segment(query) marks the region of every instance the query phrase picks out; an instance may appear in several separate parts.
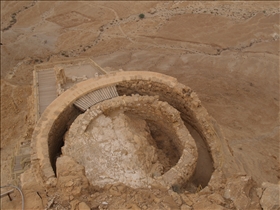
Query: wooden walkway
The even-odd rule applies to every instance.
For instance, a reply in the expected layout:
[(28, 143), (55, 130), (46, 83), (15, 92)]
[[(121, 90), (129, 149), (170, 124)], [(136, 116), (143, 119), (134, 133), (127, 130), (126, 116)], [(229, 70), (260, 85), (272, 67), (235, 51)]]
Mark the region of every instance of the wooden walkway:
[(15, 183), (19, 183), (20, 181), (20, 174), (21, 174), (30, 167), (31, 163), (31, 156), (32, 150), (30, 145), (31, 141), (32, 140), (26, 140), (28, 141), (21, 142), (21, 141), (17, 143), (15, 150), (15, 156), (13, 157), (12, 166), (12, 172), (13, 180)]
[(49, 104), (56, 99), (57, 95), (56, 84), (56, 78), (53, 69), (46, 69), (48, 70), (38, 71), (38, 81), (39, 87), (38, 85), (39, 105), (39, 116), (40, 116)]
[(113, 98), (118, 96), (118, 93), (115, 86), (110, 86), (88, 93), (77, 100), (74, 104), (77, 107), (82, 111), (84, 112), (85, 111), (92, 106), (96, 104), (105, 100)]

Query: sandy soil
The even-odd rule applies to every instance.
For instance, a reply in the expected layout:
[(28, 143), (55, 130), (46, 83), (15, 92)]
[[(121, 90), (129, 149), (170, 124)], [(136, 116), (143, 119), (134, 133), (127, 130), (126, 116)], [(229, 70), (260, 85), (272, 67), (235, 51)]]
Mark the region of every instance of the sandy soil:
[[(30, 139), (34, 125), (32, 102), (32, 71), (35, 64), (81, 57), (90, 57), (104, 68), (115, 70), (143, 70), (160, 72), (177, 78), (179, 82), (191, 87), (198, 95), (203, 105), (216, 120), (222, 128), (231, 150), (240, 168), (240, 173), (250, 175), (259, 185), (265, 181), (276, 183), (280, 180), (279, 155), (279, 2), (122, 2), (70, 2), (6, 1), (1, 3), (1, 186), (12, 182), (10, 169), (15, 146), (19, 140)], [(3, 208), (9, 209), (13, 204), (4, 197)], [(138, 17), (141, 12), (146, 16), (142, 20)], [(20, 200), (15, 192), (14, 198)]]

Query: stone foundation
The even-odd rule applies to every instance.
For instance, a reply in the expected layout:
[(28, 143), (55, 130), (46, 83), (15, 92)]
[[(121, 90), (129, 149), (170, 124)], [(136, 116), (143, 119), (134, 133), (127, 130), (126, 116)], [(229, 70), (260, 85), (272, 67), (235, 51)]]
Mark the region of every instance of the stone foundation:
[[(144, 96), (122, 96), (105, 101), (93, 106), (87, 111), (75, 120), (65, 138), (65, 145), (63, 148), (63, 154), (73, 157), (79, 163), (85, 167), (88, 179), (94, 184), (103, 186), (107, 184), (112, 184), (122, 182), (132, 187), (147, 187), (155, 182), (159, 182), (168, 187), (175, 185), (181, 185), (187, 181), (192, 175), (196, 166), (197, 154), (196, 144), (186, 128), (183, 121), (180, 117), (180, 113), (166, 102), (158, 101), (158, 97)], [(161, 155), (162, 151), (157, 146), (155, 141), (150, 134), (150, 130), (145, 120), (160, 126), (164, 131), (172, 140), (175, 150), (168, 153), (178, 153), (180, 158), (177, 164), (167, 170), (164, 174), (159, 168), (166, 168), (168, 164), (163, 164), (159, 158), (169, 158)]]
[[(235, 165), (233, 164), (232, 157), (228, 149), (228, 146), (224, 140), (220, 130), (214, 119), (210, 117), (195, 93), (190, 88), (178, 83), (176, 79), (159, 73), (139, 71), (131, 72), (119, 72), (101, 76), (97, 78), (88, 79), (75, 85), (59, 96), (56, 100), (51, 103), (42, 115), (35, 128), (33, 135), (32, 143), (33, 151), (32, 162), (35, 173), (41, 177), (44, 183), (54, 183), (47, 181), (56, 179), (55, 170), (55, 162), (58, 155), (60, 155), (61, 146), (63, 145), (63, 136), (72, 122), (80, 113), (73, 105), (80, 98), (89, 93), (102, 88), (115, 85), (119, 95), (128, 95), (135, 94), (151, 96), (158, 96), (160, 101), (166, 102), (179, 111), (182, 119), (192, 125), (200, 135), (204, 141), (211, 155), (213, 161), (213, 165), (215, 170), (219, 169), (226, 173), (231, 170), (234, 170)], [(169, 183), (172, 177), (178, 177), (177, 171), (173, 168), (167, 172), (170, 175), (162, 177), (164, 183)], [(188, 161), (188, 155), (182, 155), (179, 161)], [(224, 162), (231, 163), (231, 165), (224, 165)], [(177, 144), (178, 148), (181, 148), (179, 141)], [(185, 173), (182, 177), (186, 177)], [(182, 182), (177, 180), (176, 182)]]

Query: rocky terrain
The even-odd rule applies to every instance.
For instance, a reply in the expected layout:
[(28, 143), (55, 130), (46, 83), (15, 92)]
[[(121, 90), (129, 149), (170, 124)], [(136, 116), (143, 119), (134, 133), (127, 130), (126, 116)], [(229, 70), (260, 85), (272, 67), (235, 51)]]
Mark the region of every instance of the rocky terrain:
[[(102, 189), (91, 189), (86, 180), (82, 169), (71, 159), (62, 159), (59, 173), (70, 176), (62, 171), (73, 166), (72, 178), (80, 178), (77, 183), (73, 182), (58, 183), (59, 191), (49, 192), (49, 196), (39, 194), (35, 196), (25, 191), (26, 204), (29, 208), (66, 209), (112, 209), (259, 209), (279, 209), (279, 181), (280, 177), (279, 158), (279, 8), (279, 2), (187, 2), (183, 1), (167, 2), (93, 2), (1, 1), (1, 187), (13, 182), (11, 167), (16, 144), (21, 141), (30, 139), (35, 124), (34, 117), (32, 89), (33, 78), (32, 73), (35, 64), (68, 60), (88, 56), (108, 71), (121, 69), (125, 71), (140, 70), (154, 71), (175, 77), (180, 82), (192, 88), (198, 95), (203, 105), (216, 120), (222, 130), (231, 152), (239, 168), (235, 177), (220, 177), (221, 182), (193, 194), (186, 191), (179, 193), (164, 189), (134, 189), (122, 184), (109, 185)], [(1, 209), (20, 209), (21, 199), (19, 192), (14, 192), (10, 203), (8, 196), (1, 199)], [(40, 192), (45, 191), (26, 175), (23, 179), (26, 189), (34, 187)], [(139, 14), (144, 14), (144, 18), (139, 18)]]

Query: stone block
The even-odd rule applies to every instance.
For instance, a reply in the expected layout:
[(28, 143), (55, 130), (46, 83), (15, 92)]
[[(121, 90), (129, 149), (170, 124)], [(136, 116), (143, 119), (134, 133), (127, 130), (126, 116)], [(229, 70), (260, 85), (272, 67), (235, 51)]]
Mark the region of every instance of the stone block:
[(251, 177), (247, 176), (237, 176), (239, 177), (234, 177), (227, 180), (227, 182), (224, 193), (224, 198), (232, 200), (237, 209), (241, 209), (240, 210), (244, 209), (248, 209), (251, 203), (251, 199), (249, 194), (251, 189), (253, 186), (253, 181)]
[(263, 210), (276, 210), (280, 209), (280, 184), (276, 184), (265, 182), (262, 184), (263, 192), (260, 202), (261, 205)]

